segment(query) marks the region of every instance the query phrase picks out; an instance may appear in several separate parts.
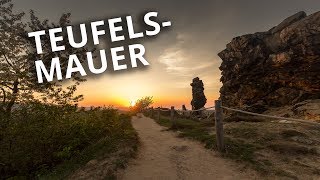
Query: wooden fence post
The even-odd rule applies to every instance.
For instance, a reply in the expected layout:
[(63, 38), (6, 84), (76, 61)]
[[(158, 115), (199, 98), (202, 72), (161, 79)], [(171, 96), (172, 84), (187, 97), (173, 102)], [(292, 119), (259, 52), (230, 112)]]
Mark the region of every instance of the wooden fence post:
[(177, 127), (176, 126), (175, 118), (174, 117), (175, 111), (174, 106), (171, 106), (170, 116), (173, 128)]
[(221, 100), (216, 100), (215, 103), (215, 123), (216, 135), (217, 147), (220, 152), (224, 152), (225, 151), (224, 140), (223, 121), (223, 116), (222, 105)]
[(158, 107), (157, 116), (158, 121), (160, 121), (160, 107)]
[(151, 118), (155, 117), (154, 116), (154, 108), (152, 106), (151, 111)]

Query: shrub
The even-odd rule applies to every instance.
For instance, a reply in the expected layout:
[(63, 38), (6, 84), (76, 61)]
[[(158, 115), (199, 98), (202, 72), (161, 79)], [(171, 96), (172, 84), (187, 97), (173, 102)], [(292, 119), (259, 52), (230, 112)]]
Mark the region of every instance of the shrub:
[(22, 105), (15, 109), (10, 117), (1, 117), (0, 142), (1, 149), (0, 154), (0, 171), (2, 176), (9, 177), (16, 175), (28, 175), (32, 177), (36, 171), (50, 168), (80, 153), (86, 147), (96, 142), (103, 137), (112, 137), (116, 135), (120, 132), (125, 132), (122, 122), (124, 117), (117, 112), (117, 110), (110, 108), (96, 108), (86, 111), (73, 106), (68, 105), (64, 106), (48, 105), (37, 103), (31, 103), (26, 105)]

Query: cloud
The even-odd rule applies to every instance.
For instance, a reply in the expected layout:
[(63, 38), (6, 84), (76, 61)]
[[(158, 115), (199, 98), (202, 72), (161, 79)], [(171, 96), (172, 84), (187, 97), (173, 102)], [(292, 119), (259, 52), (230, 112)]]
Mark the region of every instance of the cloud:
[(211, 68), (214, 69), (216, 62), (213, 58), (213, 54), (209, 54), (208, 51), (204, 52), (203, 49), (195, 46), (190, 46), (190, 43), (193, 43), (191, 37), (187, 34), (177, 34), (176, 37), (176, 43), (172, 45), (165, 49), (159, 57), (159, 62), (166, 66), (166, 71), (171, 74), (179, 76), (190, 77), (198, 74), (203, 71)]

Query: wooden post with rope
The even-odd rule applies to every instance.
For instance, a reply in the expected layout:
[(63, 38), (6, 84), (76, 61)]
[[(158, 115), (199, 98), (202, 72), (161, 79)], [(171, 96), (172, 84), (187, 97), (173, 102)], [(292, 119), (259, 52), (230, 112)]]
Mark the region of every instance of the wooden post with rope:
[(216, 137), (217, 147), (220, 153), (225, 151), (224, 140), (223, 121), (223, 116), (222, 105), (221, 100), (216, 100), (215, 103), (215, 121)]

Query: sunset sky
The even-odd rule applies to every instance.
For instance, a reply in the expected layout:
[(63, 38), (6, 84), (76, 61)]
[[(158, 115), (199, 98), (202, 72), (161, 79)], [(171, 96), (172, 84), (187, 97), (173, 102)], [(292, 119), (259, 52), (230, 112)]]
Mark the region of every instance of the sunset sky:
[(219, 68), (221, 61), (217, 55), (233, 37), (249, 33), (267, 30), (278, 24), (285, 18), (299, 11), (304, 11), (309, 14), (320, 10), (320, 0), (270, 0), (266, 1), (254, 0), (222, 0), (218, 1), (212, 0), (194, 1), (186, 0), (182, 1), (164, 0), (138, 0), (132, 1), (116, 0), (92, 0), (88, 1), (76, 0), (27, 0), (14, 0), (13, 2), (18, 10), (28, 11), (30, 9), (34, 9), (39, 17), (56, 20), (65, 12), (71, 12), (73, 24), (77, 24), (91, 20), (101, 20), (107, 17), (115, 17), (123, 15), (130, 15), (134, 17), (148, 10), (158, 11), (160, 17), (171, 21), (172, 25), (170, 29), (151, 39), (142, 42), (146, 49), (146, 58), (150, 64), (149, 68), (117, 73), (106, 73), (102, 75), (90, 77), (87, 81), (79, 86), (79, 93), (83, 94), (85, 98), (81, 105), (85, 106), (98, 105), (113, 105), (117, 107), (129, 106), (131, 102), (143, 96), (154, 96), (155, 106), (168, 106), (173, 105), (179, 108), (184, 104), (190, 108), (191, 94), (191, 82), (194, 77), (198, 77), (203, 80), (205, 87), (205, 94), (208, 100), (207, 106), (211, 106), (215, 99), (219, 98), (220, 78)]

